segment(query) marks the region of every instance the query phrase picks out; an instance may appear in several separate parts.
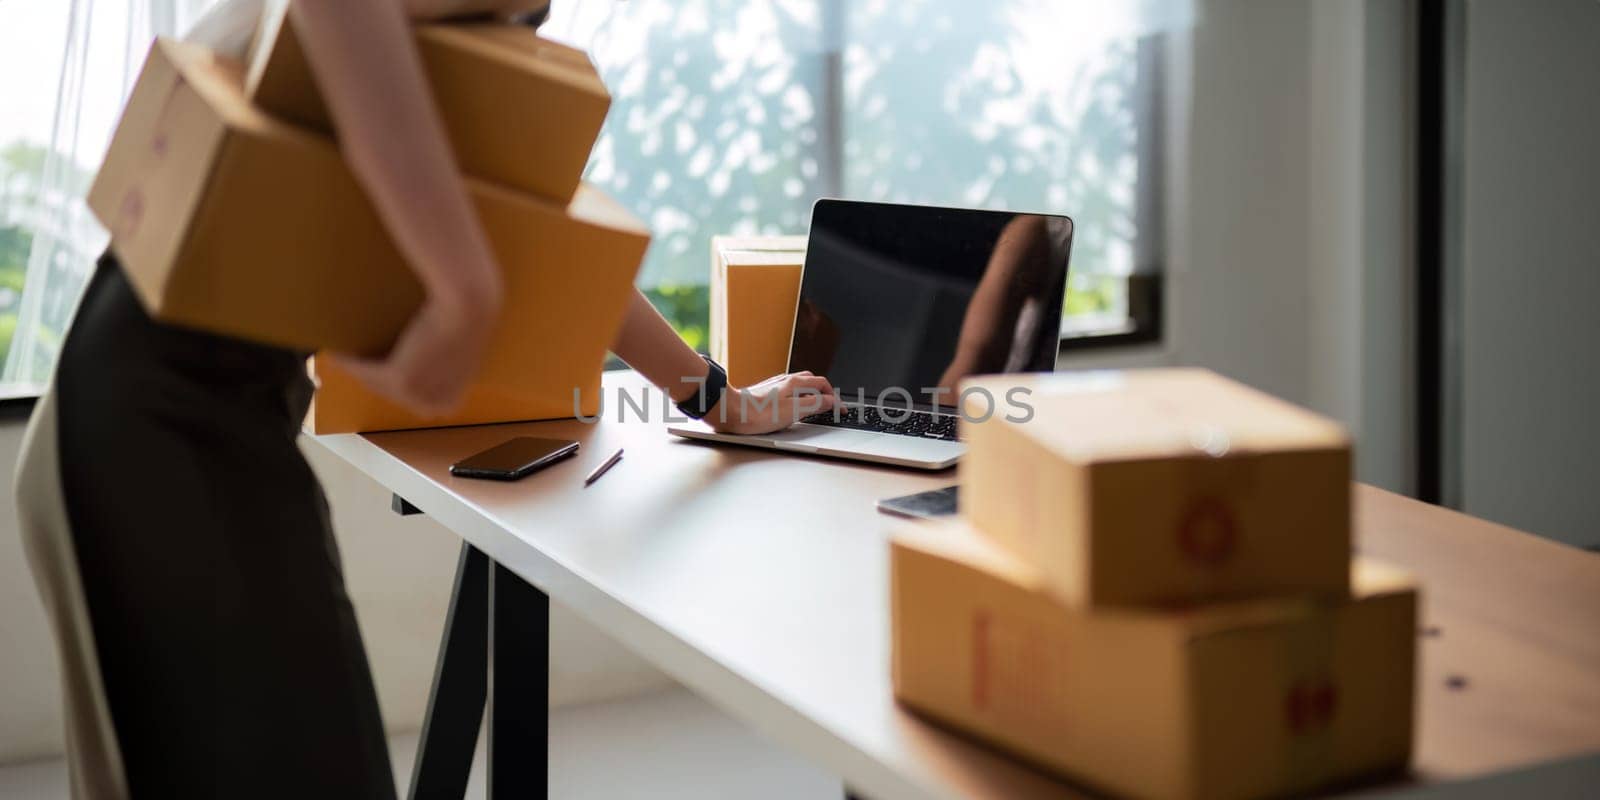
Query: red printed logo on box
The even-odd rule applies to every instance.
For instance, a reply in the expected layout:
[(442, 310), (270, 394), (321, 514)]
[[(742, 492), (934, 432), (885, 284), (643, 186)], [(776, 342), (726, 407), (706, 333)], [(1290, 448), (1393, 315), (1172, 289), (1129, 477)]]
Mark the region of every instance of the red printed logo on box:
[(989, 610), (978, 610), (973, 617), (972, 670), (971, 696), (973, 708), (998, 720), (1028, 721), (1032, 724), (1060, 725), (1065, 715), (1065, 700), (1060, 688), (1067, 655), (1064, 641), (1049, 628), (1028, 619), (996, 614)]
[(136, 187), (131, 189), (125, 194), (119, 207), (112, 233), (114, 237), (131, 238), (137, 233), (144, 214), (144, 198), (141, 191)]
[(1229, 559), (1236, 549), (1237, 539), (1236, 521), (1228, 505), (1213, 497), (1203, 497), (1192, 503), (1180, 523), (1178, 530), (1178, 544), (1182, 553), (1190, 560), (1208, 567), (1215, 567)]
[(1286, 722), (1291, 732), (1300, 735), (1327, 728), (1331, 725), (1337, 710), (1338, 700), (1337, 688), (1328, 678), (1298, 680), (1290, 689), (1285, 699)]

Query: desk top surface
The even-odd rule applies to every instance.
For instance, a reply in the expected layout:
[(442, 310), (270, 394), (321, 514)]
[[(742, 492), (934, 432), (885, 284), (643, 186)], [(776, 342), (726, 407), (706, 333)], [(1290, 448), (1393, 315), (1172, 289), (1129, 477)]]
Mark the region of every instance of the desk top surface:
[[(922, 720), (894, 704), (890, 683), (887, 535), (896, 523), (874, 511), (875, 499), (952, 485), (956, 472), (926, 473), (682, 441), (664, 431), (661, 395), (630, 373), (610, 373), (606, 378), (605, 420), (592, 426), (575, 420), (361, 435), (333, 435), (314, 438), (728, 713), (777, 742), (827, 767), (868, 797), (1072, 797), (1074, 788)], [(1467, 778), (1600, 749), (1600, 556), (1365, 486), (1355, 492), (1358, 549), (1417, 572), (1424, 587), (1415, 774), (1422, 782)], [(518, 483), (453, 479), (449, 464), (518, 434), (570, 438), (582, 442), (579, 456)], [(620, 446), (627, 450), (620, 464), (586, 489), (582, 477)], [(648, 400), (649, 423), (617, 401), (617, 389)]]

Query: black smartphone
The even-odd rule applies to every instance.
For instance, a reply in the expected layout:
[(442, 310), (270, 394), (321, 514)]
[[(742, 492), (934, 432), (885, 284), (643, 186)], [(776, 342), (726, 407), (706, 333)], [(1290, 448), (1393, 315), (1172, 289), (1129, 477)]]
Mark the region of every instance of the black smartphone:
[(959, 487), (951, 486), (946, 488), (879, 500), (876, 509), (886, 514), (917, 519), (933, 519), (952, 516), (958, 513), (958, 499)]
[(520, 479), (548, 465), (575, 454), (579, 448), (578, 441), (528, 437), (517, 437), (454, 464), (449, 468), (453, 476), (472, 478), (508, 481)]

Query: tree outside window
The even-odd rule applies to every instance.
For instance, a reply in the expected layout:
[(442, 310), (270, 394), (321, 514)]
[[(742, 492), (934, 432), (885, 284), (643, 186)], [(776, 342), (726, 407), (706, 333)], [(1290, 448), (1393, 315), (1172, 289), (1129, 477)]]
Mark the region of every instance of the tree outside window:
[(1126, 276), (1135, 271), (1139, 238), (1159, 235), (1151, 224), (1140, 225), (1139, 193), (1151, 187), (1141, 180), (1140, 139), (1153, 72), (1142, 68), (1138, 27), (1102, 18), (1104, 4), (1010, 0), (977, 4), (952, 0), (903, 0), (850, 3), (839, 0), (632, 0), (628, 3), (558, 4), (546, 32), (590, 50), (614, 96), (613, 106), (586, 175), (642, 216), (657, 235), (638, 282), (691, 344), (705, 346), (709, 241), (714, 234), (799, 233), (807, 229), (811, 202), (823, 196), (1069, 214), (1078, 222), (1065, 314), (1070, 322), (1127, 319)]

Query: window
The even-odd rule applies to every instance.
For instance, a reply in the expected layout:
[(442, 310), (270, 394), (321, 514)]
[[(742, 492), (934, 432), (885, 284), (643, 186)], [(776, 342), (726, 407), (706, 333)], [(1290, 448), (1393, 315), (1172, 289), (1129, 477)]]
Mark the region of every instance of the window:
[[(6, 98), (6, 112), (0, 116), (0, 364), (5, 364), (14, 338), (23, 301), (25, 280), (36, 231), (63, 217), (61, 194), (45, 191), (44, 173), (50, 150), (54, 100), (58, 85), (66, 17), (53, 3), (34, 0), (0, 3), (0, 95)], [(26, 394), (35, 389), (24, 380), (6, 380), (5, 394)]]
[[(591, 159), (587, 176), (641, 214), (657, 235), (639, 283), (693, 346), (706, 346), (708, 246), (713, 233), (803, 233), (813, 199), (823, 196), (1068, 213), (1079, 222), (1064, 318), (1064, 344), (1106, 341), (1106, 333), (1152, 332), (1159, 317), (1160, 219), (1161, 31), (1188, 22), (1190, 0), (1108, 4), (1077, 0), (865, 0), (618, 0), (556, 3), (547, 33), (590, 49), (615, 96), (612, 112)], [(32, 393), (49, 375), (67, 322), (106, 237), (81, 201), (152, 35), (185, 30), (215, 0), (4, 0), (0, 7), (0, 202), (0, 396)]]
[(0, 3), (0, 95), (7, 105), (0, 117), (0, 365), (0, 397), (34, 396), (50, 374), (66, 327), (91, 269), (108, 238), (82, 201), (153, 35), (185, 29), (213, 0), (101, 0), (5, 0)]
[(1189, 4), (1175, 0), (1112, 8), (1089, 2), (889, 0), (631, 0), (625, 3), (557, 3), (545, 32), (590, 50), (614, 96), (613, 107), (586, 175), (644, 217), (657, 235), (638, 282), (692, 345), (705, 347), (709, 239), (713, 234), (796, 233), (806, 230), (811, 203), (820, 196), (1067, 213), (1078, 223), (1063, 323), (1065, 345), (1153, 333), (1159, 320), (1159, 281), (1144, 277), (1161, 267), (1160, 172), (1162, 29), (1187, 22)]

